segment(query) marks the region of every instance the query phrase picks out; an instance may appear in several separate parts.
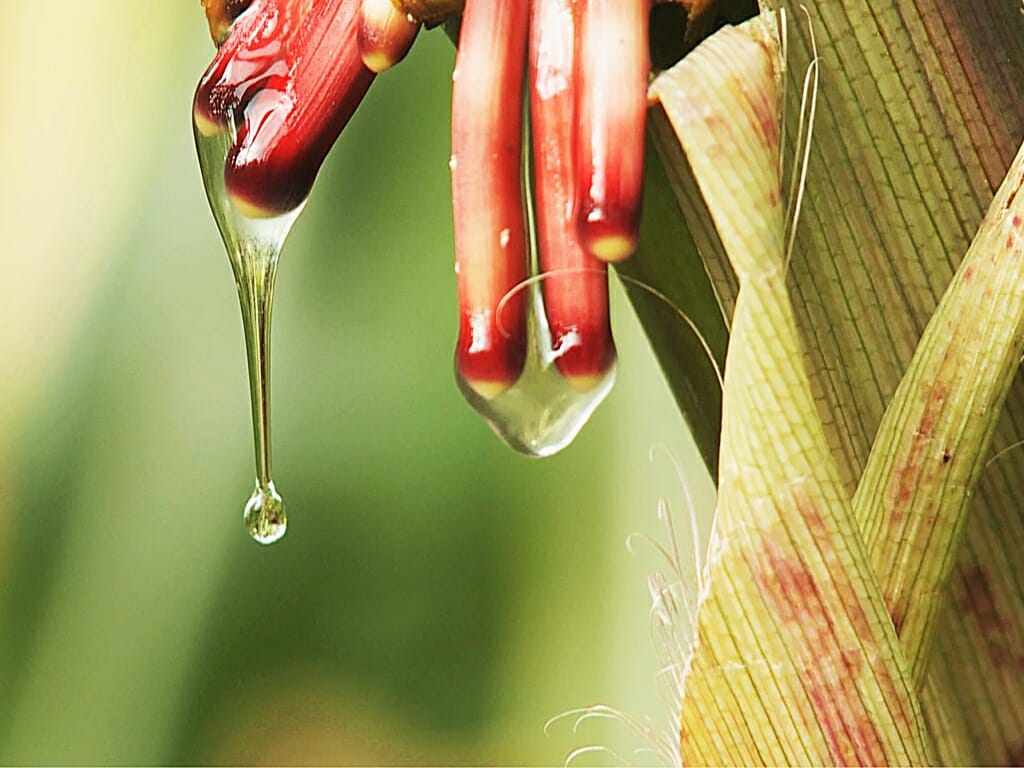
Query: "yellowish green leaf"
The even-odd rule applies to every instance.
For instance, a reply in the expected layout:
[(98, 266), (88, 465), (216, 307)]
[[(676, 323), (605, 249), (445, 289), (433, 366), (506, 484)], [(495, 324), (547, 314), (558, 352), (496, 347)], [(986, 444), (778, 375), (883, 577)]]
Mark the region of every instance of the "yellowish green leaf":
[(739, 30), (726, 27), (654, 83), (653, 88), (682, 143), (721, 242), (739, 279), (725, 378), (719, 481), (719, 501), (696, 619), (696, 637), (682, 686), (681, 753), (684, 764), (922, 764), (930, 762), (929, 742), (905, 659), (870, 568), (848, 499), (816, 411), (785, 284), (785, 220), (778, 152), (778, 50), (767, 23), (759, 19)]
[(966, 257), (930, 321), (881, 424), (854, 499), (854, 508), (862, 527), (873, 566), (918, 685), (924, 680), (939, 610), (957, 554), (970, 500), (983, 470), (995, 425), (1024, 350), (1024, 195), (1018, 194), (1024, 181), (1024, 156), (1021, 152), (1002, 185)]
[[(917, 341), (972, 237), (1024, 131), (1024, 102), (1017, 95), (1024, 78), (1024, 21), (1017, 3), (998, 0), (954, 3), (943, 0), (783, 0), (790, 13), (788, 116), (794, 120), (801, 76), (810, 57), (810, 27), (814, 30), (821, 59), (819, 106), (805, 202), (788, 284), (815, 399), (845, 488), (852, 496), (886, 407), (912, 357)], [(1014, 763), (1024, 761), (1024, 558), (1024, 448), (998, 453), (1024, 439), (1024, 383), (1016, 377), (992, 438), (992, 450), (971, 501), (963, 540), (940, 614), (930, 673), (936, 679), (921, 691), (928, 721), (936, 724), (939, 755), (946, 762)], [(736, 294), (722, 249), (704, 244), (701, 251), (727, 310)], [(673, 181), (686, 169), (674, 144), (656, 142)], [(690, 197), (675, 183), (675, 192), (696, 240), (700, 240)], [(948, 751), (950, 733), (962, 734), (960, 751)], [(807, 23), (793, 23), (807, 7)]]

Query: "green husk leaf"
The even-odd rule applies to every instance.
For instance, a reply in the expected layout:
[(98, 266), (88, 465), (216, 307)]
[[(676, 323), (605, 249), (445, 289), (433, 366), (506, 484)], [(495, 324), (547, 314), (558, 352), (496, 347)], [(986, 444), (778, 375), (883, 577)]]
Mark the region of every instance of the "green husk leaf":
[(905, 658), (870, 568), (848, 498), (816, 410), (785, 285), (785, 220), (778, 150), (777, 44), (768, 30), (774, 20), (721, 30), (652, 86), (684, 147), (721, 242), (739, 279), (725, 378), (718, 507), (696, 618), (696, 636), (682, 686), (681, 755), (684, 764), (923, 764), (931, 761), (926, 731)]
[[(993, 0), (961, 4), (924, 1), (849, 2), (807, 4), (822, 58), (822, 84), (805, 208), (792, 265), (796, 311), (830, 439), (850, 488), (859, 476), (886, 404), (895, 390), (923, 330), (1012, 159), (1024, 122), (1024, 104), (1015, 95), (1024, 73), (1024, 26), (1016, 4)], [(925, 689), (923, 703), (930, 721), (962, 720), (971, 761), (997, 764), (1020, 760), (1024, 750), (1024, 563), (1018, 554), (1024, 549), (1024, 452), (1017, 451), (984, 470), (972, 499), (969, 522), (938, 624), (938, 643), (929, 663), (947, 668), (936, 674), (951, 687), (941, 698), (954, 709), (941, 714), (928, 712), (939, 703)], [(993, 448), (1000, 449), (1024, 438), (1024, 385), (1016, 378), (993, 437)], [(791, 38), (791, 85), (809, 55), (808, 30)], [(957, 756), (939, 753), (947, 763)]]
[(970, 501), (982, 472), (997, 419), (1024, 351), (1024, 245), (1020, 239), (1024, 225), (1024, 195), (1018, 194), (1024, 181), (1024, 151), (1020, 153), (999, 191), (967, 255), (926, 328), (913, 359), (883, 419), (853, 502), (874, 567), (918, 686), (923, 683), (945, 587), (956, 558)]
[[(814, 395), (845, 488), (852, 497), (883, 414), (909, 362), (921, 334), (1007, 168), (1024, 127), (1024, 102), (1015, 96), (1024, 76), (1024, 23), (1016, 3), (990, 0), (959, 4), (921, 0), (864, 2), (785, 2), (790, 12), (788, 120), (794, 122), (813, 27), (821, 57), (821, 87), (807, 189), (788, 283)], [(921, 689), (927, 720), (943, 730), (935, 738), (944, 762), (1014, 763), (1024, 761), (1024, 559), (1024, 450), (1011, 450), (984, 467), (970, 505), (970, 516), (940, 614), (929, 674), (937, 680)], [(991, 440), (996, 453), (1024, 439), (1024, 383), (1016, 376)], [(726, 311), (730, 305), (729, 266), (718, 248), (701, 246), (707, 273), (725, 277), (714, 282)], [(685, 175), (686, 166), (670, 141), (656, 144), (672, 179)], [(691, 200), (676, 184), (676, 196), (697, 238)]]

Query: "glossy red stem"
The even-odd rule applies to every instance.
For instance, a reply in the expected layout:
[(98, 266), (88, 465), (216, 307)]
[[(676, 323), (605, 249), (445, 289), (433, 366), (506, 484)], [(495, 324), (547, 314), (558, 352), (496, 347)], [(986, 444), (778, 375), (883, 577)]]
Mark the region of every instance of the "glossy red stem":
[(648, 30), (649, 0), (576, 0), (581, 25), (578, 40), (578, 126), (577, 135), (579, 192), (576, 218), (582, 244), (592, 255), (607, 261), (618, 261), (630, 256), (637, 244), (641, 207), (647, 84), (649, 71)]
[(606, 264), (587, 253), (579, 243), (573, 212), (576, 195), (576, 165), (574, 133), (576, 122), (575, 90), (577, 79), (574, 69), (577, 23), (574, 0), (532, 0), (530, 29), (530, 113), (533, 144), (534, 196), (540, 271), (544, 276), (541, 285), (557, 368), (576, 386), (585, 388), (603, 378), (616, 359), (611, 332)]
[[(528, 8), (526, 0), (466, 0), (453, 80), (451, 171), (455, 228), (456, 269), (460, 312), (460, 324), (455, 363), (461, 378), (483, 397), (493, 397), (515, 382), (522, 370), (526, 349), (526, 295), (519, 286), (526, 277), (528, 262), (521, 172), (522, 150), (521, 100), (527, 38)], [(512, 291), (502, 308), (499, 316), (499, 303)]]
[[(292, 4), (265, 0), (256, 2), (251, 12), (235, 21), (230, 34), (224, 41), (198, 84), (194, 99), (193, 114), (197, 127), (201, 133), (208, 135), (227, 130), (240, 119), (245, 104), (265, 85), (274, 81), (276, 65), (283, 51), (282, 39), (290, 35), (289, 30), (301, 20)], [(282, 73), (276, 72), (279, 80)]]
[(195, 118), (201, 132), (238, 126), (225, 166), (225, 185), (232, 201), (242, 214), (255, 217), (276, 215), (294, 209), (306, 199), (322, 162), (373, 81), (373, 74), (362, 64), (356, 39), (360, 13), (360, 0), (262, 0), (237, 22), (199, 86), (195, 103)]

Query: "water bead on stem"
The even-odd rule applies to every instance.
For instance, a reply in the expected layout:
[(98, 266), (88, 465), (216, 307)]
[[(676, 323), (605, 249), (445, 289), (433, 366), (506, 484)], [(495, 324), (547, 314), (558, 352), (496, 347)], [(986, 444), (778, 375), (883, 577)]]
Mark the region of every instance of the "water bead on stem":
[[(538, 231), (545, 268), (556, 272), (526, 279), (530, 261), (524, 229), (524, 202), (522, 153), (525, 143), (520, 122), (528, 4), (479, 0), (468, 3), (462, 26), (453, 97), (453, 187), (456, 221), (456, 262), (462, 320), (456, 358), (460, 386), (466, 398), (507, 445), (529, 456), (548, 456), (568, 446), (613, 385), (614, 353), (607, 325), (607, 287), (604, 266), (594, 262), (576, 246), (558, 241), (567, 233), (573, 239), (571, 138), (558, 121), (571, 119), (572, 95), (543, 108), (540, 123), (534, 123), (540, 155), (550, 149), (552, 158), (538, 159), (536, 183), (546, 218), (544, 232)], [(567, 37), (571, 67), (573, 28), (570, 12), (568, 29), (560, 26), (555, 37), (529, 47), (534, 81), (542, 89), (555, 88), (559, 72), (536, 75), (540, 49)], [(551, 299), (552, 311), (546, 312), (542, 296)]]
[(258, 483), (244, 510), (243, 516), (246, 527), (251, 537), (259, 543), (266, 544), (274, 543), (286, 534), (287, 522), (283, 500), (276, 490), (272, 481), (265, 484)]

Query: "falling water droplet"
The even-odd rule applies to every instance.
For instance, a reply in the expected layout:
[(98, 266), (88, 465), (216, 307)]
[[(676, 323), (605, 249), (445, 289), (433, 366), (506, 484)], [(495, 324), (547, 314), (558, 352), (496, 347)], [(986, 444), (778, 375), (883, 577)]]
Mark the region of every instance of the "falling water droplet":
[(540, 457), (553, 455), (570, 444), (613, 387), (615, 376), (615, 364), (611, 364), (603, 374), (583, 379), (569, 379), (561, 373), (555, 361), (574, 343), (572, 338), (563, 337), (559, 348), (554, 348), (538, 285), (534, 283), (521, 289), (528, 292), (528, 335), (526, 359), (523, 370), (515, 384), (491, 398), (484, 397), (457, 374), (457, 382), (464, 397), (485, 419), (494, 431), (508, 446), (525, 455)]
[(244, 512), (244, 518), (246, 526), (253, 539), (262, 544), (269, 544), (275, 542), (285, 535), (287, 528), (287, 520), (283, 501), (270, 480), (265, 487), (259, 483), (246, 504)]
[(242, 215), (229, 199), (224, 182), (225, 161), (233, 140), (233, 120), (229, 119), (225, 129), (212, 132), (196, 129), (195, 136), (206, 193), (229, 257), (238, 291), (245, 340), (255, 451), (256, 489), (244, 508), (244, 520), (251, 536), (260, 543), (269, 544), (285, 535), (287, 523), (284, 503), (274, 486), (271, 473), (270, 400), (270, 360), (271, 314), (277, 263), (284, 241), (302, 206), (280, 215), (260, 218)]

